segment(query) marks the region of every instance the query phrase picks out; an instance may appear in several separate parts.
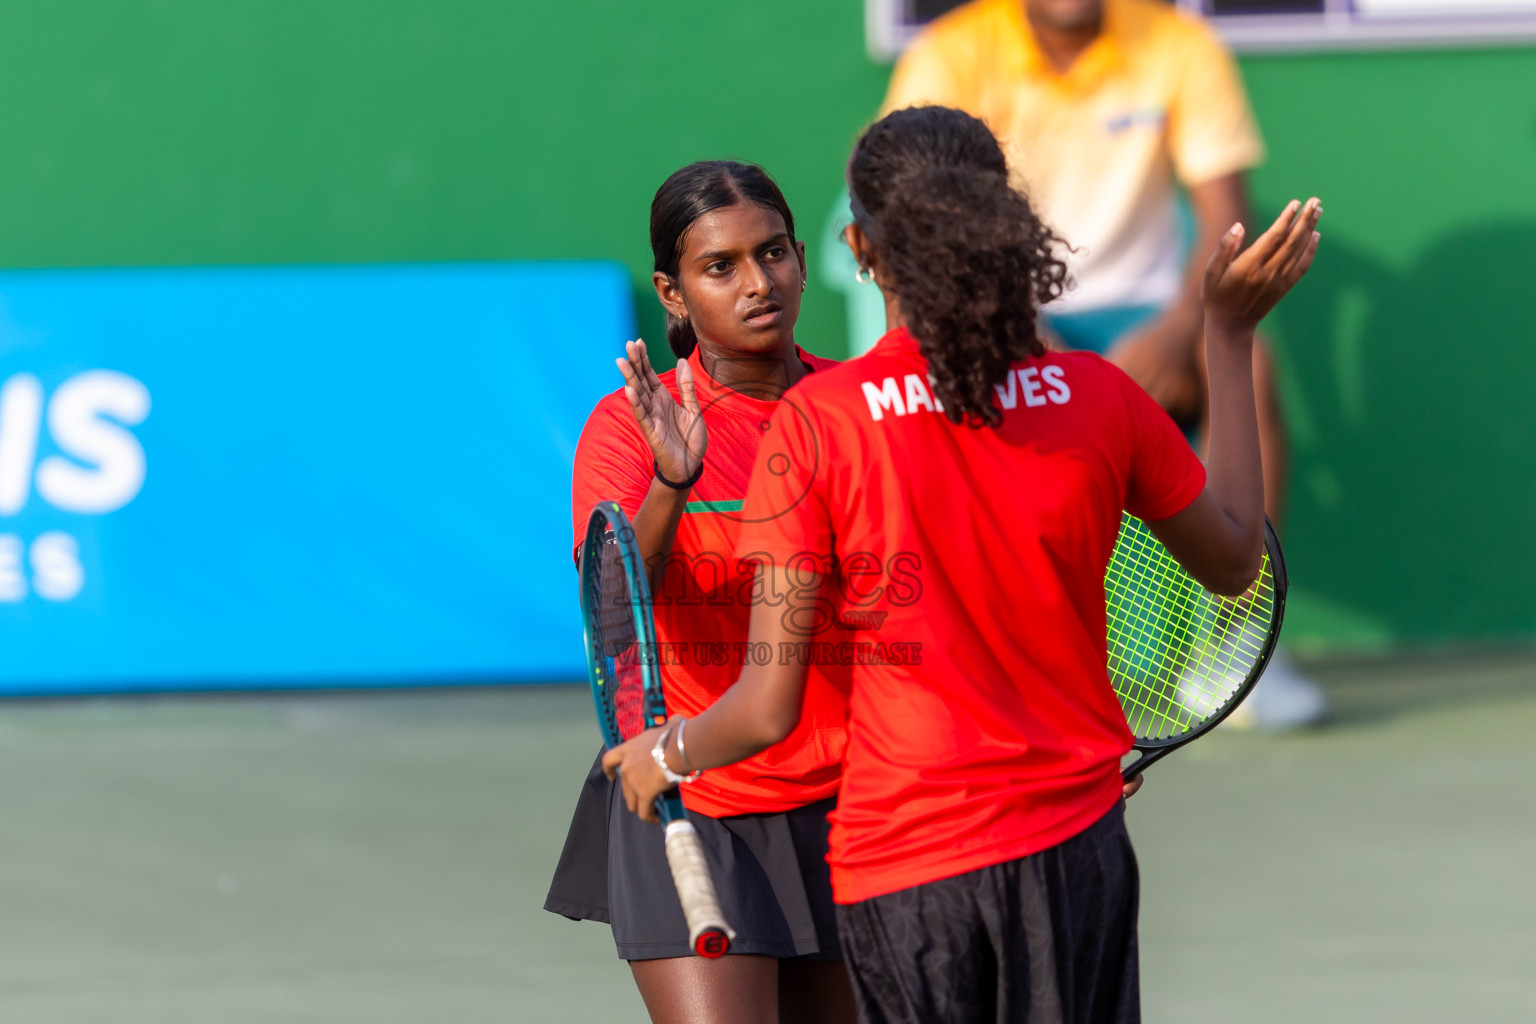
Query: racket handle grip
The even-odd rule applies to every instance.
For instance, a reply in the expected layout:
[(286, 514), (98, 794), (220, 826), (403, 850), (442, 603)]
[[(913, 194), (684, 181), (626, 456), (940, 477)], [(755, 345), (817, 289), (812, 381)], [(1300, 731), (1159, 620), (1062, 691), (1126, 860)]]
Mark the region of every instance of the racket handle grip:
[(689, 931), (689, 945), (700, 957), (717, 958), (726, 954), (736, 934), (725, 921), (695, 828), (692, 823), (685, 819), (670, 822), (665, 828), (665, 851)]

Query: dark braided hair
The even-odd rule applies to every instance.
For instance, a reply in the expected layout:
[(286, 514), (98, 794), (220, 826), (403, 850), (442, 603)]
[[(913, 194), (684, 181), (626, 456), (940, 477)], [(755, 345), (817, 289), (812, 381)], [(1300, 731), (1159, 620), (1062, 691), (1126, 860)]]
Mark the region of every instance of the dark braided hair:
[[(782, 217), (791, 245), (795, 249), (794, 218), (780, 189), (766, 170), (759, 166), (732, 161), (700, 161), (688, 165), (671, 174), (657, 191), (651, 207), (650, 233), (654, 270), (677, 280), (688, 231), (699, 218), (712, 211), (747, 201), (774, 211)], [(679, 359), (688, 357), (697, 345), (697, 337), (689, 319), (675, 317), (669, 312), (667, 316), (667, 335), (669, 346)]]
[(896, 110), (869, 128), (856, 145), (847, 170), (855, 220), (875, 252), (884, 286), (897, 297), (912, 334), (918, 340), (947, 418), (976, 427), (1002, 422), (995, 391), (1015, 362), (1045, 350), (1036, 333), (1037, 309), (1063, 292), (1068, 273), (1056, 250), (1062, 243), (1038, 218), (1025, 196), (1009, 185), (1007, 161), (987, 125), (960, 111), (935, 105)]

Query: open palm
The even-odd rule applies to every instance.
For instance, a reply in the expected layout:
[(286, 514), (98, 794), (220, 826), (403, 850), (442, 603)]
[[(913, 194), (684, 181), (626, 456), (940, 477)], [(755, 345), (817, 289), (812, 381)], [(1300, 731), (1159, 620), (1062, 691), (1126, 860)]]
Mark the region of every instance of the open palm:
[(643, 340), (626, 342), (627, 357), (617, 359), (616, 363), (625, 380), (624, 391), (640, 429), (651, 448), (662, 474), (670, 480), (681, 481), (690, 479), (703, 462), (708, 440), (706, 428), (697, 399), (691, 367), (686, 360), (678, 362), (676, 379), (681, 397), (680, 404), (661, 382), (651, 363)]
[(1202, 297), (1207, 317), (1221, 327), (1235, 331), (1252, 331), (1309, 269), (1318, 249), (1320, 236), (1315, 229), (1322, 212), (1321, 202), (1315, 197), (1304, 203), (1292, 200), (1270, 228), (1245, 251), (1240, 252), (1244, 233), (1241, 224), (1234, 225), (1218, 244), (1209, 261), (1203, 278)]

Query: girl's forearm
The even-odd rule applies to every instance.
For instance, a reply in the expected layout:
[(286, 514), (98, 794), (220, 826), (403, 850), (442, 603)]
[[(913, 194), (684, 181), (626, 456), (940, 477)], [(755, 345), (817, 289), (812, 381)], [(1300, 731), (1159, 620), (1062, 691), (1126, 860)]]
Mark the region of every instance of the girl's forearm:
[(683, 739), (685, 749), (679, 751), (677, 729), (674, 728), (668, 748), (668, 763), (679, 772), (717, 768), (736, 763), (753, 756), (782, 740), (798, 721), (799, 701), (794, 701), (793, 720), (784, 728), (785, 715), (774, 713), (767, 705), (764, 682), (754, 677), (753, 668), (748, 668), (737, 682), (709, 708), (685, 724)]
[[(796, 658), (776, 660), (767, 665), (748, 665), (736, 682), (717, 701), (685, 726), (686, 763), (676, 752), (676, 730), (669, 748), (668, 763), (678, 772), (718, 767), (742, 761), (787, 738), (799, 723), (805, 691), (806, 666)], [(753, 606), (749, 633), (752, 643), (767, 644), (774, 650), (781, 650), (791, 642), (802, 638), (788, 627), (794, 612), (789, 605), (775, 606), (764, 602)], [(798, 594), (798, 599), (814, 604), (823, 582), (819, 576), (799, 588), (792, 587), (784, 568), (765, 565), (762, 593)]]
[(669, 487), (653, 478), (648, 492), (632, 523), (641, 560), (645, 567), (653, 595), (659, 593), (665, 564), (671, 552), (690, 492)]
[(1253, 330), (1232, 331), (1206, 319), (1206, 336), (1210, 413), (1207, 461), (1207, 490), (1233, 525), (1234, 541), (1254, 555), (1256, 572), (1264, 531), (1264, 485), (1253, 378)]

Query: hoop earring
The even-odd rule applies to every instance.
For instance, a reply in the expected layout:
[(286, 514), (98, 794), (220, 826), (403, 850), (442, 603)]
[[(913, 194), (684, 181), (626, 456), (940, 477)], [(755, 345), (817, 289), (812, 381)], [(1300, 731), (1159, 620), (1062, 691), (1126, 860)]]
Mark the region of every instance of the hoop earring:
[(868, 284), (874, 282), (874, 277), (872, 269), (867, 266), (859, 266), (856, 271), (855, 276), (855, 280), (860, 284)]

